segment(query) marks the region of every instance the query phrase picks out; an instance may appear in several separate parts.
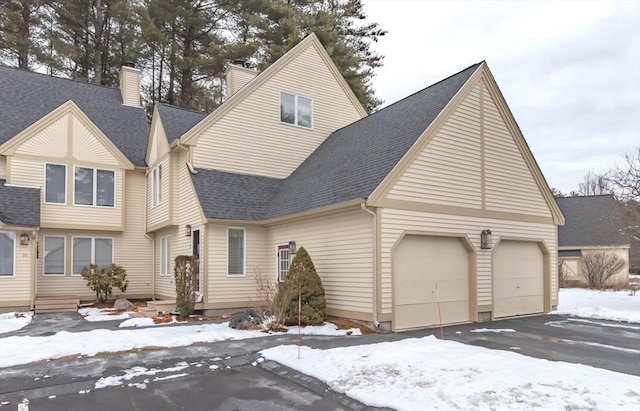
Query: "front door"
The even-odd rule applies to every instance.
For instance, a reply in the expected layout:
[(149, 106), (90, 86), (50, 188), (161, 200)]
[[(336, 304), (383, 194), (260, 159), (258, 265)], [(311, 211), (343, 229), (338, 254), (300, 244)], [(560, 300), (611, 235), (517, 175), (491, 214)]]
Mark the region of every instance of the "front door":
[(197, 228), (193, 228), (191, 234), (191, 249), (192, 255), (197, 258), (198, 271), (198, 275), (195, 280), (194, 289), (198, 298), (196, 299), (200, 302), (202, 293), (203, 266), (201, 256), (201, 252), (202, 248), (201, 243), (201, 228), (199, 227)]

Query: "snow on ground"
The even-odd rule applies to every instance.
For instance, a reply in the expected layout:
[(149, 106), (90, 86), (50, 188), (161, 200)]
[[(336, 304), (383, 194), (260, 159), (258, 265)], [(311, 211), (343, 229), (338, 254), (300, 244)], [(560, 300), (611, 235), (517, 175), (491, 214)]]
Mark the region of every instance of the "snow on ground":
[(329, 323), (325, 323), (321, 326), (307, 326), (303, 327), (293, 326), (287, 327), (289, 331), (287, 332), (290, 334), (298, 334), (300, 331), (300, 334), (305, 335), (341, 336), (348, 335), (362, 335), (361, 329), (355, 328), (344, 330), (339, 330), (335, 324)]
[(507, 332), (517, 332), (513, 329), (495, 329), (485, 328), (482, 328), (478, 329), (474, 329), (469, 332), (475, 333), (479, 333), (492, 332), (496, 333)]
[(30, 323), (32, 319), (32, 312), (9, 312), (0, 314), (0, 334), (6, 333), (18, 330), (24, 327)]
[(550, 314), (559, 314), (587, 318), (640, 323), (640, 292), (633, 296), (629, 295), (628, 291), (603, 291), (575, 288), (559, 289), (559, 302), (558, 309)]
[(118, 310), (111, 308), (100, 308), (89, 307), (78, 309), (78, 313), (83, 316), (85, 320), (92, 322), (110, 321), (117, 320), (121, 320), (130, 318), (130, 315), (126, 312), (118, 314), (112, 314)]
[(264, 358), (277, 362), (323, 381), (335, 391), (343, 393), (370, 406), (389, 407), (400, 410), (423, 410), (427, 408), (434, 410), (468, 409), (479, 410), (526, 410), (537, 408), (548, 410), (582, 409), (615, 410), (640, 409), (640, 377), (580, 365), (537, 359), (510, 352), (471, 346), (456, 342), (439, 340), (430, 335), (424, 338), (324, 350), (302, 347), (301, 359), (297, 359), (298, 347), (292, 345), (280, 346), (262, 351)]
[[(176, 327), (154, 327), (124, 330), (114, 330), (98, 329), (90, 331), (73, 333), (65, 331), (61, 331), (51, 336), (33, 337), (29, 336), (13, 336), (2, 338), (0, 342), (0, 368), (43, 360), (47, 360), (76, 355), (91, 356), (105, 352), (119, 352), (150, 347), (169, 347), (188, 346), (195, 343), (245, 339), (249, 338), (264, 337), (271, 335), (257, 330), (236, 330), (229, 327), (229, 322), (218, 324), (187, 325)], [(344, 335), (361, 333), (359, 329), (337, 330), (333, 324), (326, 324), (320, 327), (302, 327), (302, 334), (309, 335)], [(289, 333), (295, 333), (290, 328)]]
[(118, 326), (119, 328), (136, 327), (141, 327), (154, 326), (174, 324), (178, 323), (178, 322), (175, 316), (172, 316), (172, 321), (167, 323), (155, 323), (153, 318), (141, 317), (143, 318), (131, 318), (122, 322)]

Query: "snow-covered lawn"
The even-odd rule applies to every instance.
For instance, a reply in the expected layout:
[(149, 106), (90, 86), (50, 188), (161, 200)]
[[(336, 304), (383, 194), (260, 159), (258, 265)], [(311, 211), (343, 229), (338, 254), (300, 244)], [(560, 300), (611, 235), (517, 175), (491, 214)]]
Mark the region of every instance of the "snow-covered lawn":
[[(219, 324), (211, 324), (189, 325), (169, 327), (158, 327), (124, 330), (113, 330), (99, 329), (83, 332), (72, 332), (61, 331), (51, 336), (34, 337), (28, 336), (11, 336), (0, 339), (0, 368), (43, 360), (47, 360), (76, 355), (89, 356), (107, 352), (119, 352), (152, 347), (172, 347), (187, 346), (197, 343), (265, 337), (272, 335), (259, 331), (237, 330), (230, 328), (227, 322)], [(338, 330), (334, 324), (326, 324), (321, 327), (302, 327), (301, 334), (340, 335), (361, 335), (360, 329)], [(298, 333), (297, 328), (288, 333)]]
[(87, 307), (78, 309), (78, 313), (83, 316), (86, 321), (93, 322), (120, 320), (129, 319), (130, 317), (128, 312), (117, 313), (118, 310), (111, 308), (101, 308)]
[(389, 407), (400, 410), (529, 410), (534, 408), (548, 410), (584, 409), (595, 410), (623, 410), (640, 409), (640, 377), (628, 375), (581, 365), (536, 359), (510, 352), (465, 345), (457, 342), (440, 340), (430, 336), (424, 338), (324, 350), (302, 347), (301, 358), (297, 360), (298, 346), (289, 345), (272, 348), (260, 352), (267, 359), (277, 362), (323, 381), (335, 391), (343, 393), (370, 406)]
[(568, 315), (585, 318), (632, 322), (635, 323), (640, 323), (640, 291), (633, 296), (629, 295), (628, 291), (603, 291), (575, 288), (559, 289), (559, 302), (558, 309), (550, 314), (557, 314)]
[(30, 323), (32, 319), (32, 312), (9, 312), (0, 314), (0, 334), (6, 333), (18, 330), (24, 327)]

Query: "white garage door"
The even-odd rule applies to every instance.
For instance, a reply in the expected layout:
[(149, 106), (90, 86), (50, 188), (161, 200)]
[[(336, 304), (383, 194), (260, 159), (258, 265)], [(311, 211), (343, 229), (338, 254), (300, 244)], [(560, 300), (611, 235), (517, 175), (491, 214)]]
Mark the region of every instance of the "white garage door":
[(542, 252), (536, 243), (530, 242), (508, 241), (501, 241), (493, 252), (494, 308), (494, 317), (503, 317), (539, 313), (544, 312), (544, 261)]
[(393, 256), (394, 295), (393, 330), (403, 330), (437, 325), (440, 323), (438, 311), (436, 288), (437, 282), (442, 322), (446, 324), (469, 321), (469, 273), (468, 254), (460, 239), (447, 237), (405, 236), (395, 250)]

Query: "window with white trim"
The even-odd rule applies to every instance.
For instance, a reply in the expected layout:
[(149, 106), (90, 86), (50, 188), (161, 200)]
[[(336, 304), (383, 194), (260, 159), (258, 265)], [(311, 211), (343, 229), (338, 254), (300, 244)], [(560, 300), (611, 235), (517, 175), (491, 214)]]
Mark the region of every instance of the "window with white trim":
[(167, 236), (161, 237), (160, 248), (160, 276), (170, 276), (171, 272), (171, 265), (170, 252), (171, 248), (170, 239), (171, 238), (168, 234)]
[(281, 282), (285, 281), (287, 275), (289, 270), (290, 264), (290, 253), (289, 244), (279, 245), (277, 255), (277, 265), (278, 281)]
[(93, 168), (76, 166), (74, 173), (75, 184), (74, 185), (74, 205), (80, 205), (107, 207), (115, 207), (115, 171)]
[(45, 163), (45, 203), (51, 203), (66, 204), (66, 166), (64, 165)]
[(7, 231), (0, 231), (0, 277), (10, 277), (15, 275), (15, 262), (16, 240), (15, 232)]
[(153, 170), (152, 175), (152, 204), (154, 207), (158, 205), (162, 202), (162, 163)]
[(62, 236), (44, 236), (43, 241), (44, 266), (43, 275), (65, 275), (65, 248), (66, 239)]
[(74, 237), (72, 243), (72, 275), (79, 275), (84, 267), (90, 264), (94, 264), (98, 266), (107, 266), (113, 264), (113, 238)]
[(245, 275), (246, 250), (245, 243), (246, 236), (245, 236), (245, 228), (227, 228), (228, 238), (228, 276), (241, 275)]
[(312, 100), (308, 98), (285, 92), (280, 92), (280, 118), (281, 122), (307, 128), (312, 128), (313, 118)]

